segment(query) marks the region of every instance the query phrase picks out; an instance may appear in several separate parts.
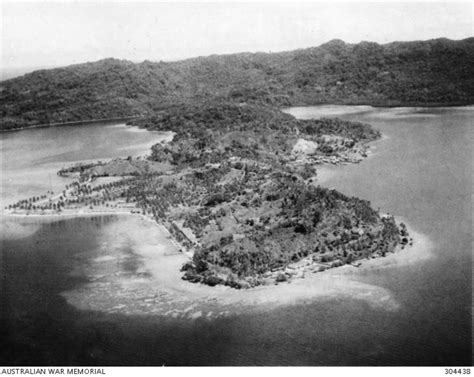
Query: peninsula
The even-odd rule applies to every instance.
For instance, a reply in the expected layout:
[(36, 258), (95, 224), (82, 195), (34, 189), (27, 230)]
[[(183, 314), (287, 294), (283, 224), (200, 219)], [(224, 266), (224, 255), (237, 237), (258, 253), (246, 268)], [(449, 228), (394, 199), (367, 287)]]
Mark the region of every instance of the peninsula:
[(318, 185), (317, 166), (323, 163), (357, 163), (367, 156), (368, 143), (380, 137), (380, 133), (367, 124), (345, 121), (337, 119), (299, 120), (272, 107), (222, 101), (196, 106), (177, 106), (150, 117), (131, 121), (133, 125), (159, 131), (174, 130), (172, 139), (153, 146), (149, 158), (131, 158), (71, 166), (61, 170), (58, 174), (78, 177), (61, 194), (39, 197), (21, 201), (8, 207), (14, 213), (43, 214), (81, 212), (115, 213), (119, 212), (138, 213), (147, 215), (166, 227), (181, 250), (193, 256), (182, 268), (184, 279), (209, 285), (224, 284), (238, 289), (282, 282), (347, 264), (358, 265), (362, 259), (384, 256), (411, 242), (405, 225), (396, 223), (392, 216), (382, 216), (370, 207), (370, 203)]

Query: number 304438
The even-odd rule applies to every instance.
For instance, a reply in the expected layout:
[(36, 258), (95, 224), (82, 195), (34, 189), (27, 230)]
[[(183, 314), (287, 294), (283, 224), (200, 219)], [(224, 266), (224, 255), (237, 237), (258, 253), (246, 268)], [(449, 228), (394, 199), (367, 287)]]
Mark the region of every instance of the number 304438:
[(448, 375), (467, 375), (471, 374), (471, 369), (469, 368), (445, 368), (445, 374)]

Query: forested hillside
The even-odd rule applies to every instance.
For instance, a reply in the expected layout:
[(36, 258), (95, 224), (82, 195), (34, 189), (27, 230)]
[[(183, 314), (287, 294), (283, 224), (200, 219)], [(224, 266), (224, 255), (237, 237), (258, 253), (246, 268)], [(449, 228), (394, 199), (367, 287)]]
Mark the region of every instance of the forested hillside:
[(318, 47), (279, 53), (248, 53), (203, 57), (174, 62), (150, 62), (134, 63), (122, 60), (109, 59), (62, 68), (38, 71), (0, 83), (1, 130), (54, 122), (61, 122), (152, 114), (171, 105), (197, 103), (215, 98), (236, 102), (253, 102), (279, 106), (336, 103), (387, 105), (432, 105), (473, 104), (474, 98), (474, 38), (458, 41), (443, 39), (415, 42), (396, 42), (383, 45), (366, 42), (350, 45), (336, 39)]

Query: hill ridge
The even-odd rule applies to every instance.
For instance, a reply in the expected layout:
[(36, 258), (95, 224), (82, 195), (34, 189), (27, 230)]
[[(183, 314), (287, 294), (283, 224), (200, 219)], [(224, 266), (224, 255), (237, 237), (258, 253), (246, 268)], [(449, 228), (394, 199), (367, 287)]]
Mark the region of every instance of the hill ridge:
[(157, 62), (145, 61), (137, 63), (121, 59), (109, 58), (57, 68), (36, 71), (0, 82), (0, 129), (12, 129), (48, 123), (88, 120), (98, 118), (138, 116), (151, 114), (174, 104), (198, 103), (213, 99), (257, 103), (278, 107), (329, 103), (352, 104), (367, 104), (383, 106), (422, 105), (465, 105), (474, 103), (474, 37), (456, 41), (441, 38), (426, 41), (392, 42), (385, 44), (364, 41), (356, 44), (349, 44), (339, 40), (333, 40), (316, 47), (271, 53), (262, 52), (204, 56), (171, 62)]

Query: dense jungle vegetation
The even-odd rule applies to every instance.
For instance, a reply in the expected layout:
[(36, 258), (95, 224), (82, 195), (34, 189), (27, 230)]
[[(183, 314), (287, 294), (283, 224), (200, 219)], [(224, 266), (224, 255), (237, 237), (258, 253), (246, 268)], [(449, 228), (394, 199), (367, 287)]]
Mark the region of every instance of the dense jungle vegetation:
[(183, 104), (187, 105), (217, 99), (239, 103), (246, 102), (276, 106), (311, 105), (323, 103), (367, 104), (388, 106), (409, 105), (439, 105), (470, 104), (474, 103), (474, 38), (457, 41), (445, 39), (410, 42), (395, 42), (383, 45), (367, 42), (348, 44), (336, 39), (318, 47), (278, 53), (247, 53), (202, 57), (173, 62), (157, 62), (145, 61), (141, 63), (112, 59), (35, 72), (0, 83), (0, 129), (12, 129), (41, 124), (61, 122), (148, 115), (175, 105)]

